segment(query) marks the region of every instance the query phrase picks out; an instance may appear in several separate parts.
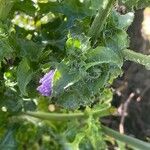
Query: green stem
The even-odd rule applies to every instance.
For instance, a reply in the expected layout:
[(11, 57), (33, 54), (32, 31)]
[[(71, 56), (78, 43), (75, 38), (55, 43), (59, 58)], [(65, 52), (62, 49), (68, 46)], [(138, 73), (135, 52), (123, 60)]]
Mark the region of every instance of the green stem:
[(98, 13), (95, 18), (89, 30), (89, 31), (88, 35), (95, 41), (98, 37), (100, 33), (102, 30), (104, 24), (109, 13), (112, 8), (113, 4), (115, 0), (108, 0), (107, 4), (105, 6), (104, 2), (105, 2), (107, 1), (103, 1), (104, 8), (100, 7)]
[(98, 110), (94, 111), (91, 112), (92, 115), (96, 117), (96, 116), (99, 117), (103, 117), (111, 115), (116, 111), (116, 109), (111, 107), (112, 108), (107, 108), (110, 106), (108, 106), (103, 109)]
[(11, 0), (0, 0), (0, 20), (3, 21), (6, 19), (7, 19), (7, 17), (13, 5), (13, 1)]
[(144, 65), (149, 71), (150, 69), (150, 55), (146, 55), (139, 53), (133, 51), (128, 49), (124, 49), (126, 50), (123, 50), (123, 55), (126, 60), (128, 60)]
[(104, 126), (102, 126), (102, 128), (104, 132), (105, 133), (110, 136), (129, 145), (134, 147), (135, 148), (142, 150), (150, 150), (150, 144), (146, 142), (140, 140), (126, 135), (120, 134), (120, 133), (109, 128)]
[(41, 119), (48, 120), (54, 120), (59, 121), (72, 119), (79, 118), (83, 118), (84, 117), (84, 113), (71, 113), (67, 114), (61, 113), (52, 113), (38, 112), (25, 112), (27, 113), (23, 113), (26, 115)]
[[(61, 113), (54, 113), (38, 112), (26, 112), (24, 113), (23, 114), (23, 115), (27, 115), (33, 117), (46, 120), (54, 120), (56, 121), (69, 120), (77, 118), (79, 119), (82, 118), (87, 118), (88, 116), (88, 112), (86, 113), (81, 112), (79, 113), (67, 113), (69, 114), (65, 113), (67, 114)], [(101, 117), (107, 116), (113, 113), (114, 111), (114, 109), (110, 108), (105, 108), (100, 110), (94, 111), (89, 112), (89, 114), (93, 114), (91, 115)]]

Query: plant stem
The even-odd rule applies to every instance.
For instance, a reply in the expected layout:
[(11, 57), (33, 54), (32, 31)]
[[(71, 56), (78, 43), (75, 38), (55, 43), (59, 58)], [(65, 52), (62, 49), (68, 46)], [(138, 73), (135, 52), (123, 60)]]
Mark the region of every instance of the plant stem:
[[(79, 113), (67, 113), (69, 114), (65, 113), (67, 114), (61, 113), (54, 113), (38, 112), (26, 112), (22, 114), (25, 115), (41, 119), (48, 120), (57, 120), (55, 121), (69, 120), (77, 118), (79, 119), (82, 118), (86, 118), (88, 117), (88, 113), (81, 112)], [(107, 116), (113, 113), (114, 111), (114, 109), (110, 108), (105, 108), (100, 110), (94, 111), (89, 112), (89, 114), (93, 115), (94, 116), (102, 117)]]
[[(110, 11), (112, 8), (113, 4), (115, 0), (108, 0), (107, 4), (106, 4), (105, 8), (100, 7), (98, 13), (95, 18), (89, 30), (89, 31), (88, 35), (91, 36), (94, 41), (98, 38), (99, 35), (102, 30), (102, 28)], [(103, 4), (104, 6), (104, 2), (107, 2), (103, 0)]]
[(27, 112), (23, 114), (27, 115), (37, 118), (47, 120), (54, 120), (59, 121), (72, 119), (79, 118), (83, 118), (84, 117), (84, 113), (71, 113), (67, 114), (61, 113), (52, 113), (38, 112)]
[(135, 148), (142, 150), (150, 150), (150, 144), (146, 142), (140, 140), (126, 135), (120, 134), (120, 133), (109, 128), (104, 126), (102, 126), (102, 130), (105, 131), (103, 132), (110, 136), (118, 140), (127, 143), (125, 144), (129, 144), (129, 145), (134, 147)]
[(123, 55), (126, 60), (134, 61), (135, 62), (143, 65), (147, 68), (146, 69), (150, 70), (150, 55), (146, 55), (139, 53), (133, 51), (133, 50), (126, 49), (124, 50), (123, 51)]

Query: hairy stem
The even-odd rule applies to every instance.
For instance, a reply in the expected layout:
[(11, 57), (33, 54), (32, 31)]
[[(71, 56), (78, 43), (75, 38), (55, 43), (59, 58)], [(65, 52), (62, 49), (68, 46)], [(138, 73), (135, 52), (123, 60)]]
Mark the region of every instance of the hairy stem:
[[(37, 112), (25, 112), (24, 115), (26, 115), (41, 119), (48, 120), (57, 120), (55, 121), (69, 120), (77, 118), (78, 119), (82, 118), (86, 118), (88, 117), (88, 113), (80, 112), (81, 113), (67, 113), (69, 114), (65, 113), (67, 114), (61, 113), (53, 113)], [(110, 115), (111, 114), (114, 112), (114, 109), (110, 108), (103, 108), (103, 109), (95, 111), (93, 111), (89, 112), (90, 115), (101, 117)]]
[(120, 134), (120, 133), (109, 128), (104, 126), (102, 126), (102, 128), (104, 132), (105, 133), (110, 136), (120, 141), (124, 142), (129, 145), (134, 147), (135, 148), (143, 150), (150, 150), (150, 144), (140, 140), (126, 135)]
[(95, 18), (89, 30), (89, 31), (88, 35), (95, 41), (98, 37), (102, 29), (107, 17), (109, 13), (112, 8), (113, 4), (115, 0), (108, 0), (107, 3), (108, 4), (104, 4), (105, 1), (102, 2), (104, 3), (102, 4), (106, 6), (103, 6), (105, 8), (100, 7), (98, 13)]
[(72, 119), (79, 118), (83, 118), (84, 117), (84, 113), (71, 113), (67, 114), (61, 113), (52, 113), (38, 112), (25, 112), (27, 113), (23, 113), (26, 115), (41, 119), (48, 120), (54, 120), (59, 121)]
[(139, 53), (133, 51), (128, 49), (124, 49), (126, 50), (123, 50), (123, 55), (126, 60), (129, 60), (143, 65), (147, 68), (146, 69), (150, 70), (150, 55), (146, 55)]

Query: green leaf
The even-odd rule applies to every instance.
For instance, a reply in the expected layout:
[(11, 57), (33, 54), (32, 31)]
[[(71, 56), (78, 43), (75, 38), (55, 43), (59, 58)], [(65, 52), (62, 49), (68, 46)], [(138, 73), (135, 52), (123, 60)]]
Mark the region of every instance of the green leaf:
[(23, 12), (29, 15), (34, 16), (35, 14), (36, 8), (34, 6), (34, 2), (31, 0), (26, 0), (22, 1), (18, 0), (15, 0), (14, 7), (13, 5), (12, 11), (18, 11)]
[[(120, 15), (118, 12), (114, 11), (111, 12), (113, 13), (109, 16), (107, 24), (105, 28), (104, 27), (103, 36), (103, 41), (105, 46), (110, 48), (111, 49), (112, 49), (119, 54), (120, 54), (121, 50), (125, 49), (125, 48), (129, 47), (129, 40), (128, 35), (126, 31), (132, 22), (134, 17), (134, 14), (132, 13), (131, 12), (124, 15)], [(120, 56), (121, 58), (121, 55)]]
[(114, 10), (110, 16), (110, 20), (109, 20), (110, 22), (112, 18), (114, 26), (115, 27), (121, 29), (127, 30), (129, 26), (130, 26), (133, 21), (134, 17), (134, 13), (133, 12), (129, 12), (125, 14), (120, 14), (116, 11)]
[(119, 0), (119, 3), (123, 4), (128, 8), (126, 9), (133, 10), (133, 8), (140, 9), (141, 9), (150, 5), (150, 0)]
[[(77, 17), (75, 18), (81, 18), (87, 16), (92, 16), (94, 12), (95, 14), (96, 12), (95, 8), (99, 6), (100, 5), (95, 5), (99, 2), (98, 0), (93, 2), (90, 0), (88, 0), (81, 2), (78, 0), (64, 0), (60, 2), (56, 1), (57, 2), (50, 2), (50, 1), (47, 3), (39, 3), (40, 8), (40, 12), (45, 13), (47, 13), (51, 11), (51, 12), (56, 13), (61, 13), (71, 18)], [(91, 6), (92, 3), (92, 8)]]
[(97, 38), (101, 37), (100, 36), (100, 34), (103, 29), (104, 25), (106, 22), (107, 18), (109, 15), (111, 10), (112, 10), (114, 2), (116, 1), (114, 0), (102, 0), (102, 3), (98, 4), (100, 6), (97, 14), (94, 19), (90, 28), (88, 32), (88, 34), (92, 39), (93, 42), (96, 42)]
[[(4, 135), (6, 128), (6, 126), (8, 122), (7, 119), (8, 121), (8, 113), (6, 112), (2, 112), (4, 111), (0, 110), (0, 143), (1, 141), (1, 140)], [(1, 107), (1, 106), (0, 105), (0, 107)]]
[(126, 15), (120, 15), (118, 12), (118, 22), (117, 23), (119, 28), (121, 28), (127, 30), (129, 26), (130, 26), (133, 21), (134, 17), (134, 13), (130, 12), (128, 13), (124, 14)]
[[(81, 19), (89, 17), (89, 18), (95, 14), (96, 10), (93, 8), (95, 10), (92, 10), (91, 5), (91, 0), (88, 0), (81, 2), (78, 0), (64, 0), (60, 2), (58, 1), (52, 2), (50, 1), (46, 3), (39, 3), (40, 11), (38, 12), (42, 14), (40, 15), (47, 14), (50, 12), (55, 16), (50, 24), (51, 28), (51, 29), (55, 27), (56, 28), (57, 26), (57, 31), (56, 29), (57, 34), (55, 33), (57, 36), (58, 34), (58, 30), (61, 34), (65, 32), (65, 36), (66, 34), (70, 28), (71, 28), (75, 25), (75, 21), (79, 19), (81, 20)], [(54, 32), (54, 31), (55, 30), (51, 31)], [(49, 26), (48, 27), (49, 29)], [(64, 38), (64, 35), (63, 36)], [(60, 39), (60, 36), (59, 37)]]
[(100, 89), (105, 87), (105, 84), (106, 86), (109, 79), (110, 73), (110, 72), (107, 68), (106, 70), (102, 72), (101, 76), (97, 79), (89, 83), (88, 82), (89, 86), (90, 92), (91, 90), (93, 94), (95, 94), (100, 91)]
[(83, 77), (81, 71), (77, 70), (79, 69), (72, 68), (67, 64), (60, 63), (55, 74), (53, 82), (53, 96), (56, 97), (57, 100), (55, 100), (56, 103), (68, 109), (75, 109), (83, 105), (85, 106), (87, 103), (87, 105), (91, 103), (90, 96), (89, 88), (87, 86), (82, 80)]
[[(87, 137), (90, 141), (92, 145), (93, 149), (98, 149), (103, 150), (101, 149), (106, 149), (106, 145), (104, 141), (102, 140), (103, 136), (103, 133), (100, 134), (100, 127), (98, 119), (92, 118), (94, 117), (89, 117), (87, 122), (88, 126), (87, 124), (87, 129), (85, 129), (85, 132)], [(98, 146), (102, 145), (101, 146), (101, 147)]]
[(70, 35), (69, 33), (68, 38), (66, 42), (66, 51), (68, 55), (71, 55), (77, 57), (81, 57), (81, 55), (83, 55), (89, 50), (91, 46), (90, 45), (90, 38), (83, 34), (79, 35), (77, 35), (74, 33)]
[[(80, 107), (81, 106), (88, 106), (92, 104), (95, 100), (94, 96), (103, 92), (101, 89), (102, 89), (107, 85), (110, 78), (111, 72), (112, 74), (116, 73), (113, 76), (117, 77), (120, 73), (120, 69), (122, 65), (123, 61), (122, 57), (116, 52), (111, 49), (104, 47), (98, 47), (95, 49), (93, 49), (84, 54), (86, 58), (87, 58), (84, 65), (82, 66), (77, 66), (80, 68), (73, 67), (73, 69), (70, 65), (70, 62), (62, 63), (59, 64), (56, 71), (53, 82), (53, 95), (55, 98), (54, 102), (56, 102), (58, 106), (59, 105), (63, 106), (64, 108), (71, 109), (76, 109)], [(77, 44), (77, 48), (79, 45), (81, 44)], [(112, 66), (114, 68), (111, 70)]]
[(33, 72), (31, 68), (30, 69), (29, 60), (28, 62), (27, 58), (23, 58), (18, 67), (17, 72), (17, 78), (18, 86), (20, 90), (21, 94), (26, 96), (28, 95), (26, 91), (26, 87), (31, 80), (32, 78)]
[(17, 113), (17, 112), (21, 111), (22, 107), (22, 100), (17, 97), (16, 95), (12, 94), (11, 96), (7, 97), (7, 96), (3, 98), (7, 98), (2, 100), (5, 102), (4, 105), (6, 107), (7, 111), (13, 114), (13, 113)]
[[(41, 140), (41, 138), (42, 130), (40, 130), (41, 133), (39, 133), (37, 129), (38, 129), (38, 126), (35, 125), (30, 122), (23, 122), (25, 123), (20, 123), (17, 129), (17, 131), (15, 135), (15, 137), (18, 144), (19, 142), (18, 147), (18, 149), (23, 149), (25, 145), (26, 147), (26, 149), (32, 149), (30, 150), (37, 149), (38, 149), (39, 146), (38, 146), (37, 142), (40, 138)], [(32, 120), (33, 122), (35, 121), (33, 120)]]
[[(0, 20), (3, 20), (7, 19), (7, 15), (8, 15), (13, 5), (13, 1), (11, 0), (7, 1), (9, 0), (0, 0)], [(7, 8), (7, 9), (6, 10), (6, 8)]]
[(17, 145), (14, 135), (15, 130), (11, 128), (9, 129), (8, 129), (6, 133), (2, 139), (1, 138), (0, 145), (0, 149), (3, 150), (16, 150), (17, 149)]
[(53, 93), (54, 95), (58, 95), (64, 91), (65, 89), (66, 88), (72, 85), (77, 82), (80, 78), (79, 74), (77, 73), (79, 72), (70, 72), (69, 68), (67, 67), (68, 66), (62, 63), (61, 62), (57, 68), (56, 72), (54, 76), (53, 83), (54, 84), (53, 89)]
[(104, 37), (106, 46), (112, 49), (117, 52), (118, 51), (119, 51), (128, 47), (129, 46), (129, 42), (127, 33), (123, 30), (115, 29), (117, 30), (115, 30), (111, 32), (111, 31), (105, 34)]
[(7, 38), (0, 38), (0, 61), (2, 61), (4, 57), (7, 57), (12, 55), (10, 54), (14, 51), (13, 50), (9, 43)]
[(90, 93), (91, 95), (91, 93), (88, 87), (84, 82), (80, 81), (74, 85), (71, 89), (66, 90), (63, 94), (57, 97), (57, 101), (56, 101), (58, 105), (60, 105), (67, 109), (71, 109), (73, 110), (77, 109), (81, 106), (86, 106), (90, 105), (93, 101), (93, 98), (92, 100)]
[(86, 67), (89, 68), (92, 66), (98, 65), (103, 63), (110, 64), (108, 63), (112, 64), (117, 65), (115, 66), (121, 67), (123, 63), (123, 60), (121, 56), (119, 56), (119, 54), (112, 49), (105, 47), (100, 47), (102, 46), (98, 47), (88, 52), (86, 56), (87, 58), (87, 62), (88, 62)]
[[(77, 75), (75, 74), (74, 73), (75, 77), (71, 76), (74, 78), (70, 79), (68, 75), (66, 72), (66, 76), (60, 79), (62, 80), (58, 81), (59, 82), (61, 82), (60, 87), (57, 87), (56, 87), (54, 83), (54, 90), (57, 92), (61, 86), (62, 90), (62, 92), (56, 95), (54, 102), (58, 104), (56, 105), (60, 105), (67, 109), (72, 109), (74, 110), (80, 107), (81, 106), (88, 106), (92, 104), (95, 100), (95, 97), (93, 97), (97, 94), (100, 94), (104, 91), (100, 90), (102, 89), (106, 86), (109, 79), (110, 72), (109, 72), (108, 68), (102, 67), (105, 71), (101, 71), (103, 72), (101, 73), (98, 72), (97, 77), (93, 77), (91, 73), (91, 76), (89, 76), (87, 72), (87, 76), (81, 76), (81, 75), (79, 72)], [(61, 85), (63, 85), (63, 81), (69, 81), (69, 84), (65, 87)], [(78, 80), (75, 80), (76, 79)]]
[(44, 48), (45, 47), (40, 44), (34, 43), (33, 41), (23, 40), (18, 40), (18, 44), (20, 45), (21, 49), (20, 54), (22, 57), (26, 57), (32, 61), (38, 61), (38, 60), (40, 57), (42, 53), (42, 51)]

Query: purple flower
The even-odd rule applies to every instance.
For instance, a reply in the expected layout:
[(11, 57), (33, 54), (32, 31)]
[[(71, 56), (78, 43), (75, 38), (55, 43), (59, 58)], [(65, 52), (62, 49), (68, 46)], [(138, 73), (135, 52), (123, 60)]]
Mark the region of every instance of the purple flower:
[(52, 81), (54, 74), (54, 70), (49, 71), (51, 72), (45, 74), (43, 78), (40, 79), (39, 83), (41, 83), (40, 87), (39, 85), (37, 89), (43, 96), (50, 96), (52, 92)]

